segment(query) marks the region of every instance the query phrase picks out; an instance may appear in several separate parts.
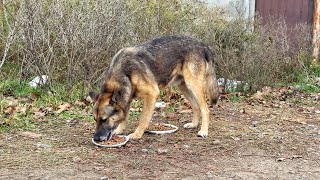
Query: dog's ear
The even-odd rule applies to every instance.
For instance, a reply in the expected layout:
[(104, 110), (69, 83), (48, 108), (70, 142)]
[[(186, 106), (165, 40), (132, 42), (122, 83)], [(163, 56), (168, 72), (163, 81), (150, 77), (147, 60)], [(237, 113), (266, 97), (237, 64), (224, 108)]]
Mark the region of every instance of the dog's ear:
[(89, 95), (91, 99), (95, 102), (97, 101), (99, 94), (92, 91), (88, 93), (90, 94)]

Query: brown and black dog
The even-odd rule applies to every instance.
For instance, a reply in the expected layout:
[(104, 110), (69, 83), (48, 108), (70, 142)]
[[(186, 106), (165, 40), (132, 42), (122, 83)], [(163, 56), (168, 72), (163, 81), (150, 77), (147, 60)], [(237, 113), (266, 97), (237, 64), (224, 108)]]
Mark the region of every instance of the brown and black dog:
[(95, 104), (93, 114), (96, 121), (96, 128), (94, 136), (94, 141), (100, 141), (111, 138), (113, 134), (121, 134), (126, 126), (131, 102), (133, 98), (141, 98), (144, 102), (139, 124), (135, 132), (129, 135), (130, 138), (135, 139), (141, 138), (151, 119), (157, 98), (161, 90), (159, 89), (177, 85), (191, 105), (193, 110), (193, 115), (192, 122), (184, 125), (185, 128), (195, 128), (199, 125), (200, 114), (202, 118), (202, 124), (198, 135), (204, 137), (208, 136), (209, 116), (209, 111), (206, 99), (206, 95), (211, 103), (216, 103), (219, 95), (214, 67), (213, 57), (212, 52), (205, 44), (187, 36), (181, 36), (173, 35), (171, 36), (164, 36), (153, 39), (137, 46), (125, 48), (121, 49), (113, 58), (107, 71), (99, 94), (92, 92), (89, 93)]

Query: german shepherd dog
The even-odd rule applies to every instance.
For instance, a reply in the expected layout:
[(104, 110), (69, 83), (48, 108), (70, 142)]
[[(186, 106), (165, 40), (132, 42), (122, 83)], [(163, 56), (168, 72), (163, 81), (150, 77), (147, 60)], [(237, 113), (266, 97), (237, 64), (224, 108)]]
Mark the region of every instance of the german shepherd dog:
[(192, 122), (184, 125), (184, 128), (196, 128), (199, 123), (200, 114), (202, 118), (202, 124), (198, 135), (205, 138), (208, 134), (209, 118), (209, 111), (206, 99), (206, 94), (210, 103), (216, 103), (219, 95), (215, 73), (212, 51), (205, 44), (187, 36), (170, 35), (156, 38), (136, 46), (121, 49), (113, 58), (107, 71), (99, 93), (92, 92), (88, 93), (95, 103), (93, 111), (94, 118), (96, 122), (96, 128), (94, 136), (95, 141), (111, 140), (112, 134), (121, 134), (125, 128), (128, 117), (131, 102), (133, 98), (141, 98), (144, 103), (138, 127), (133, 133), (128, 136), (132, 139), (138, 139), (142, 137), (151, 119), (157, 98), (160, 92), (160, 89), (172, 86), (177, 86), (192, 106), (193, 114)]

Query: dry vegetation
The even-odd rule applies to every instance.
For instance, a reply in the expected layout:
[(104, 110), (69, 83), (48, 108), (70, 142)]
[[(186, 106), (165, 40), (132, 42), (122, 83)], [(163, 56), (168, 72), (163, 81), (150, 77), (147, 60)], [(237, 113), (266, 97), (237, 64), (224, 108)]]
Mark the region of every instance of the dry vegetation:
[[(279, 22), (262, 25), (257, 22), (251, 22), (240, 17), (227, 20), (227, 16), (223, 9), (208, 7), (205, 3), (194, 0), (184, 1), (180, 0), (168, 1), (164, 0), (140, 1), (130, 1), (126, 0), (114, 1), (93, 1), (65, 0), (61, 1), (33, 0), (29, 1), (23, 0), (10, 1), (3, 0), (1, 6), (1, 17), (0, 36), (2, 40), (0, 49), (3, 53), (1, 72), (1, 78), (17, 78), (22, 82), (35, 76), (45, 74), (50, 77), (50, 85), (62, 83), (71, 89), (75, 87), (83, 89), (97, 84), (112, 57), (120, 48), (137, 44), (155, 36), (166, 34), (187, 34), (203, 40), (214, 49), (219, 76), (249, 82), (253, 91), (267, 84), (273, 84), (279, 82), (288, 82), (296, 80), (295, 74), (301, 73), (307, 67), (310, 37), (305, 36), (308, 26), (300, 25), (296, 28), (302, 36), (296, 36), (298, 46), (293, 52), (288, 39), (288, 31), (284, 23)], [(250, 30), (255, 25), (255, 32)]]

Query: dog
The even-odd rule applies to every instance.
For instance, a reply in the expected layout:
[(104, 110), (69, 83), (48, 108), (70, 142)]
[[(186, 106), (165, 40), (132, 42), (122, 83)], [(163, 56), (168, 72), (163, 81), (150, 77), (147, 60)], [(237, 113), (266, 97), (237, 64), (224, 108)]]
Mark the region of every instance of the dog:
[(173, 86), (177, 86), (191, 105), (193, 112), (192, 122), (184, 125), (184, 128), (197, 128), (201, 114), (202, 120), (201, 128), (197, 135), (205, 138), (208, 134), (209, 120), (209, 111), (206, 96), (211, 104), (215, 104), (219, 97), (219, 92), (215, 73), (214, 64), (213, 53), (208, 46), (201, 42), (188, 36), (176, 35), (158, 37), (136, 46), (124, 48), (117, 52), (113, 58), (106, 72), (101, 87), (100, 93), (90, 92), (89, 94), (94, 103), (93, 114), (96, 124), (95, 132), (93, 137), (95, 141), (110, 140), (113, 134), (121, 134), (125, 128), (129, 113), (130, 108), (130, 104), (133, 98), (141, 98), (143, 101), (143, 107), (138, 126), (134, 132), (128, 136), (131, 139), (137, 139), (141, 138), (147, 128), (152, 116), (155, 106), (156, 101), (161, 89)]

